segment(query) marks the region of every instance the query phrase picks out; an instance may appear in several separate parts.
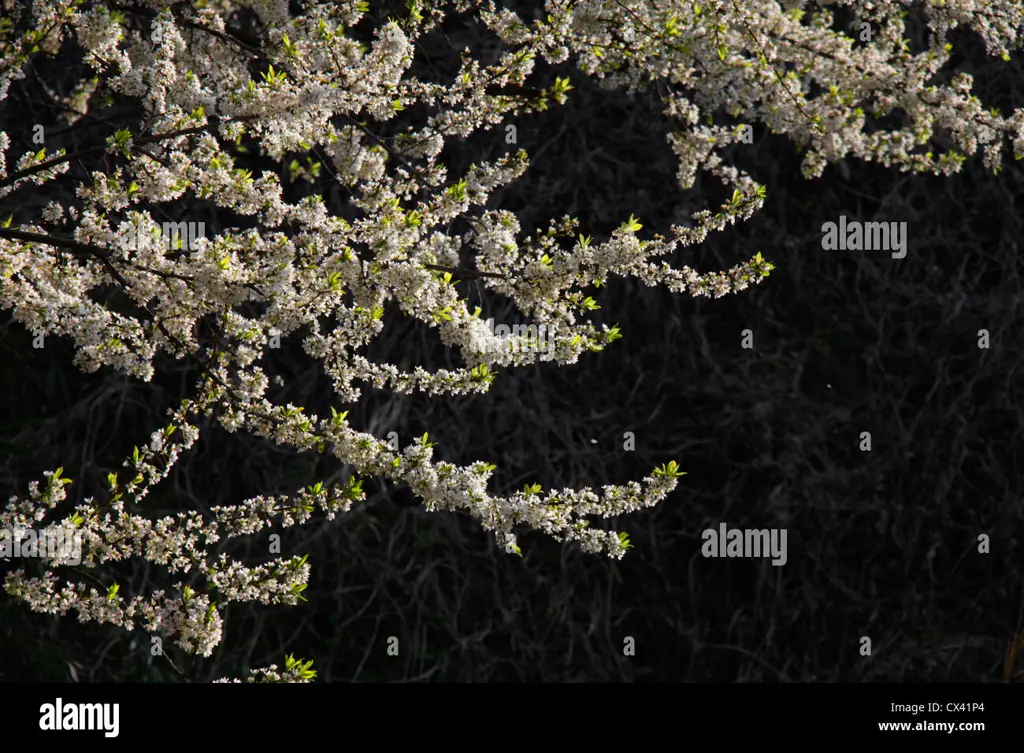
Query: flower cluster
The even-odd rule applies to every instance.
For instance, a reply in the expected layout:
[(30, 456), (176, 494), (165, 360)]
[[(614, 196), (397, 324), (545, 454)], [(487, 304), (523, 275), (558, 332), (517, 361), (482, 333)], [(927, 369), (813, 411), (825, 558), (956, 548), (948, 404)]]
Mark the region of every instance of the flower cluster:
[[(126, 464), (129, 481), (110, 474), (108, 496), (84, 499), (61, 525), (73, 525), (83, 535), (85, 568), (139, 556), (174, 573), (199, 575), (206, 594), (179, 583), (172, 594), (122, 597), (116, 584), (59, 583), (55, 561), (41, 578), (19, 569), (4, 586), (36, 610), (171, 634), (185, 650), (209, 655), (222, 636), (217, 600), (296, 604), (310, 574), (303, 557), (252, 568), (209, 551), (215, 543), (277, 525), (302, 525), (319, 509), (331, 518), (364, 497), (360, 482), (306, 488), (291, 496), (257, 498), (153, 521), (131, 512), (197, 437), (196, 417), (213, 415), (228, 431), (247, 431), (301, 451), (330, 452), (360, 474), (407, 483), (430, 510), (461, 510), (475, 517), (507, 550), (519, 552), (515, 528), (532, 529), (618, 559), (630, 545), (624, 533), (590, 529), (588, 516), (613, 517), (656, 505), (674, 489), (681, 473), (673, 462), (625, 486), (543, 492), (535, 485), (504, 499), (486, 491), (493, 465), (434, 462), (427, 435), (400, 452), (350, 425), (343, 411), (321, 416), (270, 401), (260, 359), (274, 340), (303, 330), (305, 353), (322, 363), (342, 403), (360, 400), (359, 383), (403, 393), (458, 394), (486, 391), (501, 369), (547, 360), (569, 365), (617, 340), (619, 331), (586, 319), (598, 303), (585, 291), (619, 275), (688, 295), (722, 297), (761, 282), (773, 267), (759, 255), (725, 272), (704, 274), (659, 260), (760, 209), (766, 189), (720, 156), (755, 121), (806, 148), (804, 171), (809, 178), (848, 155), (920, 172), (950, 174), (981, 147), (987, 164), (998, 170), (1006, 137), (1018, 159), (1024, 154), (1024, 111), (1003, 118), (973, 97), (969, 75), (941, 84), (937, 76), (950, 57), (949, 30), (964, 24), (979, 32), (991, 54), (1009, 58), (1024, 11), (1014, 0), (924, 2), (920, 10), (931, 33), (927, 49), (914, 54), (905, 36), (905, 2), (789, 2), (784, 10), (776, 0), (548, 0), (546, 18), (529, 23), (490, 0), (409, 1), (406, 15), (377, 28), (369, 46), (346, 33), (367, 20), (367, 3), (311, 0), (293, 17), (287, 0), (251, 1), (264, 33), (258, 47), (229, 30), (235, 0), (213, 0), (199, 5), (140, 0), (131, 6), (46, 0), (19, 11), (18, 22), (0, 28), (0, 102), (35, 54), (73, 44), (96, 74), (69, 87), (69, 123), (113, 96), (138, 102), (139, 127), (114, 129), (95, 145), (108, 167), (77, 185), (72, 207), (46, 206), (38, 221), (0, 228), (0, 305), (31, 331), (71, 338), (81, 369), (112, 367), (149, 381), (158, 352), (196, 359), (204, 368), (195, 392)], [(509, 95), (527, 81), (538, 59), (574, 65), (609, 88), (657, 85), (676, 128), (670, 136), (682, 189), (707, 170), (734, 190), (719, 212), (698, 212), (692, 225), (641, 240), (642, 225), (632, 216), (604, 242), (594, 243), (569, 216), (529, 239), (508, 211), (484, 209), (493, 193), (528, 171), (528, 155), (521, 150), (451, 177), (439, 157), (446, 143), (567, 100), (568, 79), (534, 94)], [(496, 63), (484, 66), (466, 50), (453, 80), (439, 85), (408, 75), (419, 39), (437, 28), (448, 12), (475, 13), (504, 43)], [(357, 352), (381, 332), (387, 302), (429, 326), (464, 359), (462, 368), (432, 371), (374, 362)], [(507, 348), (455, 288), (464, 249), (470, 251), (484, 288), (506, 297), (551, 335), (551, 349)], [(244, 215), (257, 227), (202, 237), (186, 252), (158, 241), (159, 206), (193, 198), (211, 200), (226, 215)], [(68, 181), (76, 153), (31, 151), (11, 159), (9, 135), (0, 131), (0, 198), (49, 182)], [(278, 173), (248, 171), (243, 141), (265, 158), (287, 164), (304, 180), (325, 171), (350, 194), (355, 220), (333, 215), (320, 195), (288, 203)], [(59, 470), (0, 512), (0, 526), (14, 527), (41, 521), (67, 497)], [(385, 142), (370, 128), (418, 105), (428, 116)], [(140, 316), (112, 312), (95, 300), (97, 288), (112, 285), (131, 300)], [(864, 130), (869, 120), (898, 110), (906, 117), (902, 128)], [(838, 29), (829, 7), (842, 5), (858, 20), (853, 31)], [(215, 321), (216, 337), (203, 342), (195, 325), (203, 318)], [(955, 147), (936, 155), (932, 145), (942, 135)], [(472, 230), (451, 235), (457, 219)]]
[[(250, 675), (244, 682), (251, 683), (310, 683), (318, 673), (312, 669), (312, 660), (303, 661), (290, 655), (286, 657), (286, 665), (285, 672), (281, 673), (276, 665), (272, 664), (265, 668), (251, 670)], [(220, 678), (213, 683), (230, 683), (241, 684), (242, 680), (235, 678)]]

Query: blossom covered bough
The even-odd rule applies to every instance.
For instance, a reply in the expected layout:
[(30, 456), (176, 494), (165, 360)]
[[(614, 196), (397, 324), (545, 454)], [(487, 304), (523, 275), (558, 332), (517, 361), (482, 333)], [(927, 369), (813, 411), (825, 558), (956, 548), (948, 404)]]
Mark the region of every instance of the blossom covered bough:
[[(71, 339), (78, 367), (91, 372), (108, 365), (148, 382), (160, 351), (201, 363), (202, 375), (193, 392), (125, 463), (126, 477), (111, 473), (103, 500), (88, 496), (48, 527), (81, 534), (85, 568), (138, 556), (192, 581), (169, 592), (129, 595), (54, 557), (40, 578), (18, 570), (6, 576), (5, 589), (35, 610), (173, 636), (182, 649), (208, 657), (222, 638), (221, 604), (234, 601), (296, 604), (307, 584), (310, 565), (300, 556), (250, 568), (210, 549), (222, 540), (309, 522), (317, 509), (331, 519), (365, 497), (359, 475), (406, 483), (430, 510), (465, 511), (517, 554), (516, 526), (617, 558), (630, 546), (625, 533), (590, 529), (588, 517), (613, 517), (656, 505), (674, 489), (681, 472), (673, 461), (637, 483), (544, 493), (535, 485), (504, 499), (487, 493), (492, 465), (434, 462), (427, 434), (400, 452), (350, 425), (344, 410), (321, 416), (269, 401), (261, 357), (281, 337), (302, 332), (305, 352), (331, 376), (339, 404), (359, 401), (358, 382), (397, 392), (448, 395), (485, 392), (501, 369), (544, 361), (568, 364), (617, 340), (619, 331), (586, 320), (598, 303), (586, 293), (612, 276), (630, 276), (689, 295), (720, 297), (761, 282), (773, 267), (758, 255), (724, 273), (703, 274), (656, 260), (754, 213), (766, 198), (765, 188), (717, 154), (742, 140), (743, 124), (714, 122), (739, 117), (789, 135), (807, 150), (803, 170), (809, 178), (848, 155), (921, 172), (951, 174), (981, 146), (988, 166), (997, 171), (1006, 138), (1018, 159), (1024, 151), (1024, 114), (989, 112), (971, 93), (971, 77), (957, 74), (948, 86), (931, 81), (949, 59), (948, 30), (962, 23), (978, 30), (991, 53), (1010, 59), (1023, 13), (1013, 1), (936, 0), (917, 4), (932, 33), (927, 50), (913, 55), (904, 39), (906, 3), (843, 3), (870, 31), (867, 43), (837, 28), (828, 7), (775, 0), (547, 2), (545, 18), (531, 22), (482, 0), (407, 3), (403, 13), (376, 28), (371, 46), (352, 40), (345, 31), (368, 22), (368, 2), (307, 2), (293, 15), (286, 0), (192, 2), (45, 0), (0, 29), (0, 101), (34, 58), (66, 47), (79, 51), (96, 76), (80, 81), (64, 103), (72, 125), (111, 93), (139, 101), (136, 127), (115, 127), (84, 150), (28, 151), (9, 165), (10, 137), (0, 131), (0, 200), (48, 182), (77, 181), (73, 205), (49, 204), (38, 218), (0, 227), (0, 305), (31, 331)], [(693, 226), (640, 241), (641, 224), (632, 216), (604, 243), (593, 243), (569, 216), (525, 240), (512, 212), (483, 209), (492, 192), (525, 175), (529, 161), (522, 150), (453, 178), (438, 159), (446, 142), (567, 100), (568, 78), (537, 94), (516, 96), (540, 58), (550, 64), (572, 63), (607, 86), (635, 90), (656, 81), (675, 129), (670, 136), (684, 190), (705, 170), (735, 191), (720, 211), (695, 213)], [(153, 520), (130, 512), (196, 440), (200, 416), (296, 449), (332, 454), (355, 470), (347, 482), (297, 491)], [(454, 80), (432, 84), (409, 75), (417, 41), (452, 13), (475, 13), (504, 43), (498, 62), (484, 67), (466, 51)], [(381, 332), (387, 303), (432, 327), (465, 360), (462, 368), (432, 372), (370, 361), (358, 351)], [(319, 195), (288, 204), (278, 174), (244, 170), (243, 140), (277, 163), (298, 155), (349, 191), (359, 216), (351, 221), (332, 215)], [(230, 228), (181, 250), (163, 242), (152, 208), (195, 199), (212, 200), (221, 211), (253, 219), (255, 229)], [(456, 291), (455, 282), (471, 274), (547, 328), (553, 348), (537, 349), (515, 337), (500, 339)], [(56, 514), (71, 482), (57, 469), (0, 511), (0, 528), (31, 527)], [(431, 114), (389, 144), (369, 127), (417, 104)], [(260, 45), (231, 33), (227, 20), (242, 5), (255, 11), (265, 31)], [(116, 285), (142, 315), (113, 312), (93, 299), (97, 287)], [(900, 109), (909, 121), (902, 129), (865, 131), (866, 119)], [(269, 667), (253, 678), (309, 680), (309, 666), (290, 658), (286, 676)], [(109, 168), (83, 181), (70, 173), (71, 162), (100, 156)], [(202, 318), (215, 320), (215, 335), (201, 343), (196, 324)], [(935, 155), (936, 128), (957, 147)], [(456, 220), (472, 229), (452, 235)]]

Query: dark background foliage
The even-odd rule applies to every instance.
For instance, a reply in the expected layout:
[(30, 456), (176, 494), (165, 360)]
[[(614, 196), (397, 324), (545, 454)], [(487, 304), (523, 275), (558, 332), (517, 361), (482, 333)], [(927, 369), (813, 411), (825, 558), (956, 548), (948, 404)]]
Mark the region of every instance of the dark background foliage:
[[(1019, 668), (1008, 648), (1020, 631), (1022, 613), (1021, 390), (1019, 216), (1016, 207), (1024, 176), (1015, 163), (993, 178), (975, 158), (955, 178), (919, 177), (857, 163), (829, 167), (819, 181), (803, 180), (796, 146), (756, 125), (755, 144), (735, 146), (728, 156), (769, 188), (764, 210), (671, 260), (705, 272), (725, 269), (759, 251), (777, 267), (763, 285), (723, 299), (693, 299), (617, 278), (598, 293), (597, 320), (620, 324), (625, 338), (572, 366), (504, 371), (487, 395), (455, 398), (396, 397), (367, 388), (359, 405), (332, 404), (330, 382), (291, 338), (267, 358), (267, 370), (287, 380), (273, 396), (318, 411), (350, 409), (353, 426), (407, 442), (428, 430), (438, 459), (497, 463), (492, 493), (507, 494), (529, 482), (551, 489), (627, 482), (674, 458), (687, 473), (666, 503), (612, 523), (630, 533), (634, 548), (621, 563), (588, 555), (537, 534), (520, 535), (524, 558), (507, 555), (467, 516), (422, 511), (407, 490), (368, 482), (369, 499), (348, 515), (280, 532), (285, 554), (309, 554), (313, 569), (305, 605), (294, 607), (226, 606), (224, 644), (205, 661), (169, 648), (167, 658), (151, 657), (148, 635), (36, 614), (0, 593), (0, 680), (205, 681), (282, 661), (286, 652), (313, 660), (321, 681), (579, 681), (1008, 680)], [(568, 74), (574, 87), (568, 105), (508, 120), (519, 128), (515, 146), (497, 128), (447, 148), (443, 158), (455, 179), (472, 163), (525, 147), (532, 160), (527, 177), (494, 197), (490, 207), (514, 210), (527, 233), (569, 213), (597, 243), (634, 212), (650, 236), (702, 209), (715, 209), (728, 192), (707, 177), (682, 193), (656, 92), (604, 91), (569, 65), (538, 68), (536, 87)], [(197, 364), (162, 357), (151, 385), (108, 371), (85, 375), (72, 367), (70, 342), (51, 336), (41, 350), (6, 311), (0, 321), (0, 489), (19, 496), (45, 470), (63, 466), (74, 498), (102, 493), (104, 477), (156, 428), (197, 379)], [(324, 455), (299, 454), (206, 423), (199, 442), (148, 500), (147, 512), (158, 516), (344, 478), (348, 470)], [(13, 138), (10, 161), (29, 149), (32, 124), (59, 129), (56, 104), (39, 82), (63, 96), (76, 73), (71, 43), (57, 58), (36, 57), (0, 111), (0, 124)], [(702, 558), (700, 532), (721, 524), (789, 529), (789, 562)], [(497, 47), (481, 26), (455, 16), (422, 44), (413, 73), (432, 80), (449, 80), (464, 46), (492, 62)], [(973, 32), (956, 33), (957, 69), (973, 72), (982, 101), (1006, 110), (1024, 103), (1020, 62), (989, 61)], [(863, 221), (907, 221), (910, 235), (908, 254), (821, 250), (821, 224), (843, 215)], [(433, 368), (456, 364), (432, 332), (388, 311), (386, 334), (369, 349), (372, 357)], [(47, 140), (47, 149), (89, 147), (136, 117), (133, 102), (114, 100), (74, 127)], [(28, 222), (49, 200), (69, 200), (67, 179), (0, 200), (0, 214)], [(170, 586), (168, 575), (135, 560), (98, 574), (129, 594)], [(206, 219), (208, 230), (247, 223), (204, 204), (162, 208), (170, 219)], [(291, 184), (288, 199), (319, 192), (343, 215), (347, 196), (326, 177), (318, 186)], [(268, 560), (266, 533), (230, 548), (251, 564)], [(513, 322), (514, 311), (488, 297), (484, 314)], [(636, 451), (623, 451), (623, 432), (635, 432)], [(976, 552), (981, 533), (991, 536), (991, 554)], [(387, 655), (387, 637), (399, 637), (400, 656)], [(862, 431), (872, 434), (872, 451), (858, 450)], [(990, 331), (991, 348), (978, 348), (978, 330)], [(859, 654), (862, 635), (873, 640), (872, 656)], [(386, 139), (407, 121), (376, 128)], [(624, 638), (635, 638), (636, 655), (624, 656)], [(461, 286), (476, 300), (482, 288), (468, 281)], [(754, 348), (740, 347), (745, 329), (753, 332)], [(254, 157), (246, 167), (258, 172), (270, 165)]]

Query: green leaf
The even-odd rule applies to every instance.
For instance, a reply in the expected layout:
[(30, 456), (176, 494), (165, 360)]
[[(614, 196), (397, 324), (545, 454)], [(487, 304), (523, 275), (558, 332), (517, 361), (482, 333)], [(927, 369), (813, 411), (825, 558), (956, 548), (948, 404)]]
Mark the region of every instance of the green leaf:
[(466, 193), (466, 187), (467, 183), (464, 179), (460, 179), (457, 183), (449, 187), (447, 190), (448, 195), (458, 201), (464, 200)]
[(490, 371), (487, 364), (480, 364), (471, 370), (471, 381), (478, 382), (482, 381), (486, 383), (492, 383), (496, 375)]
[(678, 470), (678, 466), (675, 461), (671, 461), (667, 464), (664, 464), (653, 472), (655, 477), (667, 477), (676, 478), (687, 474)]

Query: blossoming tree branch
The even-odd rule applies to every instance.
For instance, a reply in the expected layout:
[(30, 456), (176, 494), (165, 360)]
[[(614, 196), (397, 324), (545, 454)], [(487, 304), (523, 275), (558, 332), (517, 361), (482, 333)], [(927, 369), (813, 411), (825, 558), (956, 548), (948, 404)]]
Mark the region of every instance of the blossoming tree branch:
[[(656, 505), (675, 489), (681, 470), (670, 462), (636, 483), (545, 492), (534, 484), (507, 498), (487, 492), (493, 465), (435, 462), (427, 434), (400, 452), (348, 422), (344, 406), (360, 400), (360, 384), (402, 393), (449, 395), (485, 392), (503, 370), (548, 361), (571, 365), (616, 341), (619, 330), (589, 321), (601, 284), (616, 275), (685, 295), (722, 297), (763, 281), (773, 267), (758, 254), (724, 272), (704, 274), (662, 260), (761, 208), (767, 189), (721, 157), (755, 125), (790, 136), (804, 152), (804, 174), (818, 178), (826, 165), (850, 157), (923, 173), (952, 174), (980, 148), (990, 169), (1000, 169), (1007, 140), (1017, 160), (1024, 154), (1024, 112), (1002, 116), (973, 97), (969, 74), (940, 78), (952, 52), (947, 33), (961, 24), (980, 33), (990, 54), (1011, 60), (1024, 10), (1017, 1), (833, 2), (593, 0), (548, 0), (543, 18), (528, 21), (488, 0), (410, 1), (376, 27), (369, 46), (349, 36), (371, 23), (370, 2), (306, 0), (297, 14), (287, 1), (47, 0), (16, 9), (0, 26), (0, 102), (41, 58), (76, 54), (87, 71), (60, 103), (69, 127), (49, 137), (50, 125), (20, 124), (42, 147), (11, 155), (12, 135), (0, 131), (0, 213), (10, 215), (0, 232), (0, 305), (29, 331), (68, 339), (82, 370), (116, 369), (148, 382), (159, 352), (198, 363), (202, 374), (191, 395), (128, 457), (102, 497), (70, 498), (62, 469), (45, 473), (0, 513), (1, 526), (75, 533), (83, 538), (82, 568), (53, 555), (38, 578), (20, 569), (7, 576), (4, 588), (35, 610), (172, 635), (185, 651), (209, 656), (222, 639), (221, 605), (233, 601), (296, 604), (311, 572), (302, 556), (253, 567), (210, 551), (219, 542), (274, 527), (303, 525), (320, 509), (331, 519), (365, 497), (360, 476), (406, 483), (429, 510), (462, 511), (478, 520), (509, 551), (521, 553), (515, 530), (533, 530), (618, 559), (629, 547), (627, 534), (589, 528), (589, 517), (614, 517)], [(734, 192), (718, 212), (695, 213), (693, 225), (641, 239), (642, 224), (632, 215), (604, 242), (594, 242), (571, 217), (553, 220), (548, 231), (524, 238), (514, 213), (484, 207), (495, 190), (528, 176), (528, 154), (521, 150), (453, 176), (439, 159), (445, 144), (567, 101), (571, 79), (558, 76), (549, 88), (527, 86), (538, 60), (571, 64), (609, 89), (656, 89), (671, 123), (680, 189), (692, 188), (698, 172), (709, 172)], [(243, 500), (155, 520), (139, 514), (148, 493), (196, 441), (201, 416), (304, 452), (331, 453), (355, 471), (345, 483)], [(271, 345), (294, 333), (333, 381), (336, 406), (327, 417), (270, 401), (261, 360)], [(500, 57), (485, 67), (466, 50), (450, 80), (433, 84), (408, 74), (419, 42), (452, 13), (474, 15), (502, 40)], [(451, 370), (408, 370), (370, 360), (359, 352), (383, 331), (386, 304), (428, 325), (465, 365)], [(540, 351), (495, 334), (456, 288), (461, 279), (475, 279), (552, 333), (553, 347)], [(186, 206), (198, 200), (213, 201), (221, 217), (244, 217), (253, 225), (169, 245), (160, 231), (160, 206)], [(325, 175), (349, 193), (354, 221), (332, 214), (319, 194), (289, 204), (278, 173), (246, 170), (251, 150), (308, 178)], [(181, 578), (171, 593), (129, 594), (90, 571), (131, 556), (143, 558)], [(34, 218), (9, 210), (17, 196), (48, 184), (69, 186), (70, 205), (51, 202)], [(415, 107), (427, 115), (394, 138), (382, 138), (374, 128)], [(911, 6), (928, 25), (928, 48), (913, 53), (904, 32)], [(257, 15), (260, 34), (242, 34), (228, 20), (245, 7)], [(97, 301), (99, 290), (113, 286), (132, 305), (116, 312)], [(308, 665), (290, 659), (285, 676), (271, 668), (263, 677), (309, 680)], [(905, 116), (899, 129), (865, 128), (868, 121), (898, 110)], [(84, 122), (91, 126), (73, 141), (65, 135)], [(213, 334), (200, 333), (199, 320), (215, 322)], [(852, 26), (836, 24), (839, 10), (853, 18)]]

